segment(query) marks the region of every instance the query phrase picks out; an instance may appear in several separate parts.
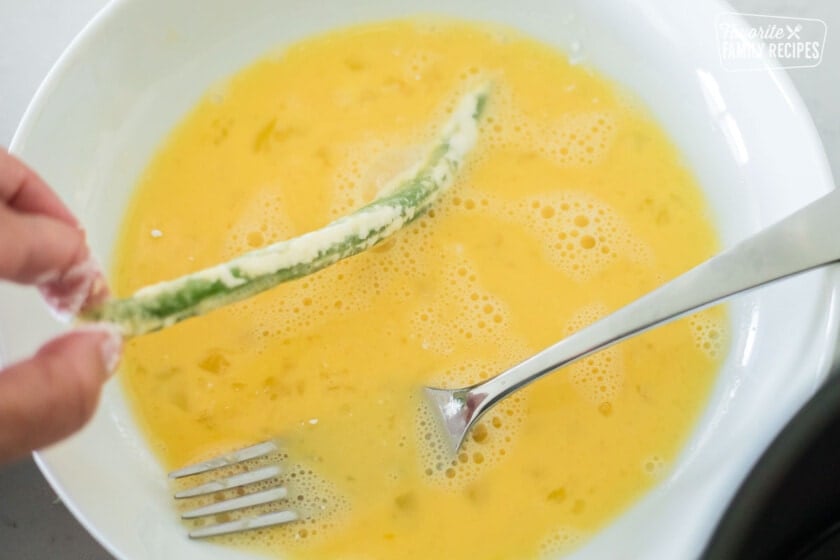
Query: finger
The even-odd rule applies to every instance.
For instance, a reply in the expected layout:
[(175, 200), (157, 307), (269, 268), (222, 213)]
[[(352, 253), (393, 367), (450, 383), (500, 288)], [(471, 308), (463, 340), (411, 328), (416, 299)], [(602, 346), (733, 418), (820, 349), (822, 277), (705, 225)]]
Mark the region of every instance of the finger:
[(21, 457), (33, 450), (41, 448), (67, 436), (81, 428), (91, 417), (98, 401), (101, 386), (116, 366), (121, 350), (121, 339), (114, 329), (98, 327), (68, 334), (47, 344), (32, 358), (0, 371), (0, 463)]
[(0, 262), (0, 278), (22, 283), (38, 285), (48, 302), (58, 311), (73, 314), (85, 307), (103, 301), (108, 293), (102, 272), (89, 253), (83, 232), (78, 228), (48, 216), (18, 213), (0, 205), (0, 239), (4, 240)]
[(37, 174), (15, 157), (0, 147), (0, 200), (10, 207), (20, 212), (47, 215), (72, 226), (78, 226), (78, 221), (58, 197)]
[(41, 215), (21, 214), (0, 206), (0, 237), (3, 241), (0, 262), (0, 277), (20, 283), (38, 283), (48, 280), (55, 280), (77, 263), (84, 261), (87, 257), (88, 253), (83, 232), (77, 228), (57, 219)]

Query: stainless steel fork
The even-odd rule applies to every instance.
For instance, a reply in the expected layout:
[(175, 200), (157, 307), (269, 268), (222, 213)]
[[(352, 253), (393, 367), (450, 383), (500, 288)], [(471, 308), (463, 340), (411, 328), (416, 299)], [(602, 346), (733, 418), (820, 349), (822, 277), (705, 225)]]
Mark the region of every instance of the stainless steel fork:
[[(429, 403), (443, 424), (442, 432), (453, 452), (457, 451), (469, 430), (485, 412), (505, 397), (550, 372), (621, 341), (747, 290), (818, 267), (840, 261), (840, 191), (835, 190), (788, 217), (769, 227), (622, 308), (489, 380), (469, 387), (454, 389), (425, 388)], [(185, 517), (201, 517), (278, 501), (285, 497), (285, 489), (279, 485), (272, 489), (236, 497), (184, 513)], [(191, 537), (198, 538), (286, 523), (298, 518), (293, 511), (283, 509), (266, 515), (201, 528), (190, 532)], [(171, 477), (178, 478), (206, 472), (266, 455), (277, 450), (277, 443), (266, 442), (171, 473)], [(229, 489), (272, 479), (278, 475), (273, 471), (257, 469), (208, 483), (175, 496), (183, 497)]]

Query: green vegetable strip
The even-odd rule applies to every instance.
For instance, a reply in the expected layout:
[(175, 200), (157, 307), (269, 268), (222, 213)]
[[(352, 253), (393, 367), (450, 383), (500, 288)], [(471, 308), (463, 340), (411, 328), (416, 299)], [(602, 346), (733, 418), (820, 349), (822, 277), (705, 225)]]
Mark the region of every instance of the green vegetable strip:
[(420, 164), (391, 183), (374, 201), (351, 214), (337, 220), (318, 230), (247, 253), (226, 263), (141, 289), (132, 296), (124, 299), (113, 299), (79, 316), (82, 321), (104, 321), (116, 324), (126, 336), (134, 336), (158, 330), (188, 318), (204, 314), (228, 304), (242, 300), (282, 283), (314, 273), (338, 261), (366, 250), (394, 233), (423, 213), (452, 182), (455, 174), (476, 140), (479, 120), (488, 94), (487, 87), (483, 86), (466, 95), (442, 130), (440, 140), (428, 152)]

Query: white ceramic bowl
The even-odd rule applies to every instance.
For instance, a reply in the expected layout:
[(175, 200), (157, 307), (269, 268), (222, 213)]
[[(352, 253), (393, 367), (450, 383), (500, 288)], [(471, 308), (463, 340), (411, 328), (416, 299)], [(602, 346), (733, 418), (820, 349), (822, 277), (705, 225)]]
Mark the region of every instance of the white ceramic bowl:
[[(571, 53), (624, 85), (646, 103), (673, 138), (708, 195), (725, 245), (729, 245), (830, 190), (832, 183), (824, 155), (808, 115), (785, 75), (779, 71), (725, 72), (718, 58), (714, 23), (717, 15), (730, 9), (714, 0), (681, 2), (655, 0), (559, 2), (555, 0), (434, 0), (391, 2), (368, 0), (314, 2), (307, 0), (177, 0), (126, 0), (112, 2), (69, 48), (39, 90), (11, 146), (45, 176), (87, 225), (94, 251), (106, 262), (130, 191), (157, 145), (206, 89), (261, 54), (316, 32), (349, 24), (422, 12), (507, 23)], [(837, 336), (838, 286), (836, 270), (823, 269), (744, 296), (732, 301), (733, 345), (707, 409), (671, 475), (577, 553), (573, 558), (696, 558), (735, 489), (759, 453), (825, 377)], [(94, 420), (81, 434), (36, 456), (39, 464), (59, 495), (93, 535), (117, 557), (134, 559), (247, 558), (245, 553), (187, 540), (171, 508), (164, 472), (152, 457), (126, 409), (119, 385), (111, 382)], [(61, 329), (32, 292), (3, 286), (0, 292), (0, 353), (5, 361), (22, 357)]]

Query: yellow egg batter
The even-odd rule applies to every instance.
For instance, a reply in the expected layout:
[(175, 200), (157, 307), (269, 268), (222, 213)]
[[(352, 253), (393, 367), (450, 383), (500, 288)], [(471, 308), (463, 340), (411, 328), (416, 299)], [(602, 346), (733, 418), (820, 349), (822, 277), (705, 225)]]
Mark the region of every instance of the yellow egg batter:
[(128, 343), (120, 377), (150, 444), (168, 469), (274, 436), (281, 437), (293, 487), (291, 507), (300, 507), (304, 521), (231, 539), (285, 558), (517, 559), (542, 557), (571, 549), (605, 525), (666, 474), (706, 400), (726, 346), (724, 311), (717, 308), (646, 334), (541, 380), (488, 413), (454, 461), (426, 442), (430, 426), (417, 395), (422, 384), (464, 385), (491, 376), (709, 257), (718, 245), (701, 192), (666, 136), (645, 111), (589, 68), (569, 64), (563, 54), (507, 29), (436, 20), (387, 22), (337, 31), (293, 45), (279, 55), (260, 60), (206, 95), (163, 144), (138, 186), (116, 249), (113, 284), (119, 294), (229, 259), (242, 252), (315, 229), (371, 200), (381, 185), (415, 161), (464, 90), (486, 78), (494, 84), (476, 149), (452, 188), (428, 214), (373, 250), (247, 301)]

